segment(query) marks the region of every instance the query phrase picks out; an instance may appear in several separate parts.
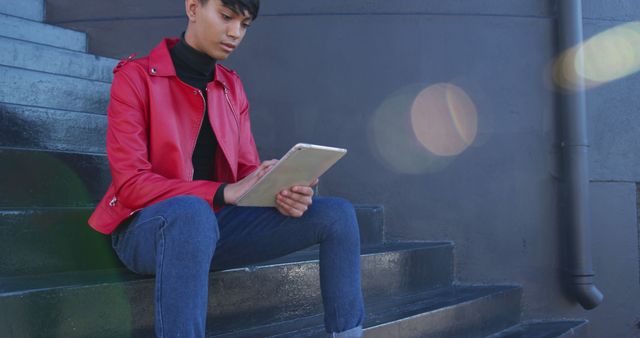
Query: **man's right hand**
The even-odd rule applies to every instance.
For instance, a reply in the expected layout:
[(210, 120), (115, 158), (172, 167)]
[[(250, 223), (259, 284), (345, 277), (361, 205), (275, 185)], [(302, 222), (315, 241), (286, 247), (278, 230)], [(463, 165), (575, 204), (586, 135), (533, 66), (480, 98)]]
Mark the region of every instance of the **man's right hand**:
[(262, 162), (260, 165), (255, 171), (236, 183), (228, 184), (224, 189), (224, 199), (226, 204), (230, 204), (235, 205), (240, 197), (247, 191), (276, 164), (279, 160), (273, 159), (266, 161)]

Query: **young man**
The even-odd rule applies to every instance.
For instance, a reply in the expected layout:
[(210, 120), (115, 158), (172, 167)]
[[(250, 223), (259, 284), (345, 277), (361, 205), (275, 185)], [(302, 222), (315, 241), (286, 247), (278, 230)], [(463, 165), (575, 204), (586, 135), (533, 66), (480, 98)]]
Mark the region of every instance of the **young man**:
[(277, 208), (251, 208), (233, 206), (239, 196), (268, 171), (275, 161), (260, 162), (251, 132), (248, 103), (239, 77), (233, 72), (216, 63), (227, 58), (241, 42), (248, 28), (258, 14), (259, 0), (184, 0), (189, 23), (182, 39), (165, 39), (146, 57), (122, 61), (116, 68), (108, 111), (107, 150), (113, 181), (105, 196), (89, 220), (90, 225), (98, 231), (112, 235), (113, 247), (124, 264), (135, 273), (156, 275), (155, 310), (155, 330), (158, 337), (201, 337), (205, 335), (209, 271), (241, 266), (275, 258), (320, 243), (320, 277), (327, 332), (333, 336), (358, 337), (362, 335), (363, 304), (360, 286), (359, 235), (353, 207), (343, 199), (313, 197), (312, 186), (294, 186), (276, 195)]

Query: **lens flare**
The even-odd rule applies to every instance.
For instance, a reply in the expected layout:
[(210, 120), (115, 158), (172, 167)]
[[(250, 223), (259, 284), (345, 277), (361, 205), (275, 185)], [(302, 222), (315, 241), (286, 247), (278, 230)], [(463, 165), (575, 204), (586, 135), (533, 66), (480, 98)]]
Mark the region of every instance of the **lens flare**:
[(430, 86), (419, 93), (411, 108), (411, 118), (413, 131), (418, 140), (432, 153), (439, 156), (454, 156), (460, 154), (472, 144), (477, 134), (477, 114), (474, 104), (462, 89), (451, 84), (440, 83)]
[(427, 87), (421, 83), (402, 88), (387, 97), (374, 113), (369, 128), (370, 144), (374, 153), (387, 167), (400, 173), (413, 174), (436, 172), (443, 169), (470, 145), (474, 142), (477, 131), (477, 114), (471, 99), (459, 88), (450, 84), (438, 84)]
[(640, 70), (640, 22), (631, 22), (611, 28), (596, 35), (579, 45), (569, 49), (560, 55), (554, 63), (553, 77), (556, 84), (562, 88), (570, 90), (580, 90), (583, 81), (585, 88), (592, 88), (634, 74)]

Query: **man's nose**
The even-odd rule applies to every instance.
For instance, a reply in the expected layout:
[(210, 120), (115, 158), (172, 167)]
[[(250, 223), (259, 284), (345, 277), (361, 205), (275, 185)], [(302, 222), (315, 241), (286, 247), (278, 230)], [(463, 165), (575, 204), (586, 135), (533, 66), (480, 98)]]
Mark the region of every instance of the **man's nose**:
[(227, 33), (228, 36), (234, 39), (236, 39), (240, 38), (242, 34), (242, 30), (241, 23), (234, 23), (236, 22), (232, 23), (228, 26)]

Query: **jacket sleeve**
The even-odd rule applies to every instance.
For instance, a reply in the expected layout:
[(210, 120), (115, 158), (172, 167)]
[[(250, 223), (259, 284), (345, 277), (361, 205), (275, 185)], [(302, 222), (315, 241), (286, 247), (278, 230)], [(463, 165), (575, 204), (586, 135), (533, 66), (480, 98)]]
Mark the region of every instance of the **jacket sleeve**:
[(238, 98), (240, 103), (239, 130), (240, 147), (238, 157), (238, 180), (242, 179), (257, 169), (260, 164), (260, 160), (254, 138), (252, 134), (249, 110), (250, 106), (246, 97), (244, 89), (240, 81), (238, 80), (236, 85), (236, 89), (238, 92)]
[(111, 89), (110, 102), (108, 108), (107, 151), (115, 193), (116, 201), (133, 210), (137, 210), (166, 199), (181, 195), (188, 195), (200, 197), (212, 205), (214, 195), (221, 183), (208, 181), (190, 181), (173, 178), (168, 178), (153, 172), (148, 153), (149, 125), (148, 89), (145, 72), (141, 65), (129, 64), (115, 74)]

